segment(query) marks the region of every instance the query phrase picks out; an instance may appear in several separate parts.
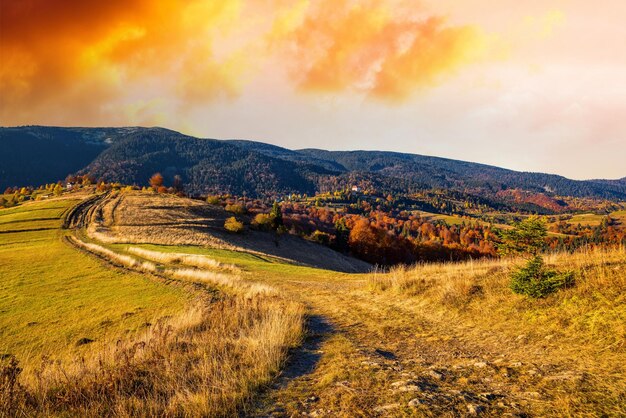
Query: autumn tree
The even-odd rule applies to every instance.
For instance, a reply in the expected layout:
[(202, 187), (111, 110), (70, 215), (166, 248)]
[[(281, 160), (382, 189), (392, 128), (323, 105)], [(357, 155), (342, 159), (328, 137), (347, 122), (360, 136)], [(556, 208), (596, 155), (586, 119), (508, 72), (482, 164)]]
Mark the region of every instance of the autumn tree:
[(159, 173), (154, 173), (149, 180), (149, 183), (152, 188), (157, 192), (159, 188), (163, 186), (164, 180), (163, 176)]
[(354, 226), (350, 232), (349, 237), (349, 244), (351, 249), (358, 255), (366, 261), (375, 262), (377, 259), (377, 252), (379, 248), (378, 244), (379, 240), (376, 231), (367, 219), (360, 219)]
[(99, 192), (103, 192), (107, 190), (108, 189), (110, 189), (110, 185), (107, 185), (104, 181), (100, 181), (97, 185), (96, 190)]
[(225, 221), (224, 228), (228, 231), (232, 233), (239, 233), (243, 231), (244, 230), (244, 226), (242, 222), (238, 221), (235, 217), (230, 217)]
[(89, 186), (95, 182), (95, 178), (92, 176), (87, 174), (82, 177), (82, 179), (81, 184), (84, 186)]
[(235, 203), (233, 204), (228, 204), (225, 206), (225, 210), (234, 214), (241, 215), (246, 213), (246, 209), (243, 205)]
[(271, 227), (271, 221), (272, 221), (269, 214), (262, 213), (258, 213), (255, 217), (252, 223), (252, 225), (256, 228), (260, 230), (269, 230)]
[(218, 205), (220, 202), (220, 197), (215, 195), (209, 195), (206, 200), (207, 202), (208, 203), (212, 205)]

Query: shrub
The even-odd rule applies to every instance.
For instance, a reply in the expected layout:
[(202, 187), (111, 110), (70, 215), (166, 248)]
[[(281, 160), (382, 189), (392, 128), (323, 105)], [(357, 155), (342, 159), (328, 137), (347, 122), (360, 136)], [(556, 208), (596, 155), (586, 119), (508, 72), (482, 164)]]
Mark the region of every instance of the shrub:
[(321, 231), (317, 230), (316, 229), (310, 237), (311, 240), (323, 245), (329, 245), (330, 243), (330, 235)]
[(235, 217), (230, 217), (225, 221), (224, 228), (228, 231), (234, 233), (239, 233), (243, 231), (244, 230), (244, 226), (242, 222), (238, 221)]
[(573, 272), (558, 272), (554, 270), (547, 269), (541, 256), (536, 256), (531, 259), (523, 266), (516, 269), (511, 275), (511, 281), (510, 286), (513, 292), (529, 296), (535, 298), (542, 298), (562, 288), (571, 286), (574, 282), (574, 276)]
[(220, 202), (220, 197), (215, 195), (209, 195), (206, 200), (207, 203), (214, 205), (218, 205)]
[(260, 213), (255, 216), (255, 217), (252, 223), (254, 227), (260, 230), (267, 230), (271, 229), (271, 224), (272, 220), (269, 214)]
[(239, 204), (230, 204), (226, 205), (225, 210), (234, 214), (241, 215), (246, 213), (246, 210), (244, 206)]
[(149, 183), (152, 188), (156, 191), (161, 187), (162, 187), (164, 183), (164, 179), (162, 175), (159, 173), (154, 173), (149, 180)]

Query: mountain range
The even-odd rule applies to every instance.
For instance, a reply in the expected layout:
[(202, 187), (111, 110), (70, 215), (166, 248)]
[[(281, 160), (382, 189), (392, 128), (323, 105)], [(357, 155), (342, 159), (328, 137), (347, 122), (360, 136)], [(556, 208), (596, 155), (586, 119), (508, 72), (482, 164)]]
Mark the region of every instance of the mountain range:
[(354, 186), (375, 189), (381, 192), (415, 192), (420, 190), (447, 189), (489, 197), (503, 191), (517, 190), (548, 195), (626, 200), (626, 177), (618, 180), (593, 180), (579, 181), (552, 174), (520, 172), (483, 164), (405, 153), (378, 151), (331, 151), (316, 149), (291, 150), (265, 143), (241, 140), (218, 140), (192, 137), (168, 129), (135, 127), (117, 128), (77, 128), (25, 126), (0, 128), (0, 153), (3, 157), (0, 166), (0, 187), (34, 185), (58, 181), (70, 174), (91, 174), (97, 179), (145, 186), (150, 176), (156, 172), (163, 173), (166, 185), (171, 183), (175, 175), (181, 176), (189, 194), (226, 193), (262, 196), (290, 193), (305, 193), (310, 194)]

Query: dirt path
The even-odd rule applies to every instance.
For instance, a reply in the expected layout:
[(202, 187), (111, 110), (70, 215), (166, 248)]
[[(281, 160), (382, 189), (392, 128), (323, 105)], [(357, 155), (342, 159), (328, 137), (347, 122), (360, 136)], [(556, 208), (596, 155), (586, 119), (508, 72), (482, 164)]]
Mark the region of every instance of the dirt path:
[[(302, 349), (293, 354), (291, 363), (276, 384), (263, 395), (254, 416), (313, 416), (348, 417), (391, 416), (544, 416), (550, 413), (550, 402), (558, 399), (558, 393), (576, 383), (573, 375), (563, 374), (562, 366), (519, 361), (508, 347), (502, 352), (492, 345), (468, 336), (457, 324), (439, 321), (400, 300), (373, 295), (363, 289), (363, 282), (347, 279), (335, 282), (297, 281), (275, 281), (273, 285), (279, 287), (292, 297), (303, 301), (309, 308), (311, 317), (310, 334)], [(536, 391), (537, 384), (547, 381), (541, 394)]]
[(108, 192), (100, 195), (95, 195), (85, 199), (70, 209), (64, 216), (63, 229), (77, 229), (85, 227), (91, 222), (92, 218), (105, 201), (111, 196)]

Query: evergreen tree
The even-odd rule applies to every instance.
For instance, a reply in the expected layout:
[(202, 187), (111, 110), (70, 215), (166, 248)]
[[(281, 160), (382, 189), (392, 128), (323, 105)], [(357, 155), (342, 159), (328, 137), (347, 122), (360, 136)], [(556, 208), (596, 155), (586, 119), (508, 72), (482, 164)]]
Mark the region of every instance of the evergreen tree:
[(535, 298), (541, 298), (562, 288), (574, 285), (574, 275), (570, 272), (561, 273), (550, 269), (545, 265), (541, 252), (545, 247), (545, 240), (547, 233), (545, 223), (534, 215), (520, 222), (513, 229), (499, 233), (503, 241), (499, 246), (499, 251), (505, 255), (521, 255), (529, 257), (525, 265), (517, 268), (512, 272), (510, 286), (513, 292), (526, 295)]
[(536, 256), (545, 248), (545, 240), (547, 236), (547, 229), (545, 224), (539, 217), (532, 216), (516, 224), (514, 228), (509, 230), (501, 230), (499, 234), (502, 241), (498, 246), (499, 252), (503, 255), (511, 255)]
[(282, 212), (280, 206), (277, 201), (274, 201), (272, 208), (270, 212), (271, 225), (272, 229), (276, 231), (281, 227), (283, 226), (283, 221)]
[(349, 251), (349, 240), (350, 230), (347, 226), (343, 217), (335, 222), (335, 231), (336, 229), (335, 237), (336, 235), (335, 242), (335, 247), (338, 251), (345, 252)]

